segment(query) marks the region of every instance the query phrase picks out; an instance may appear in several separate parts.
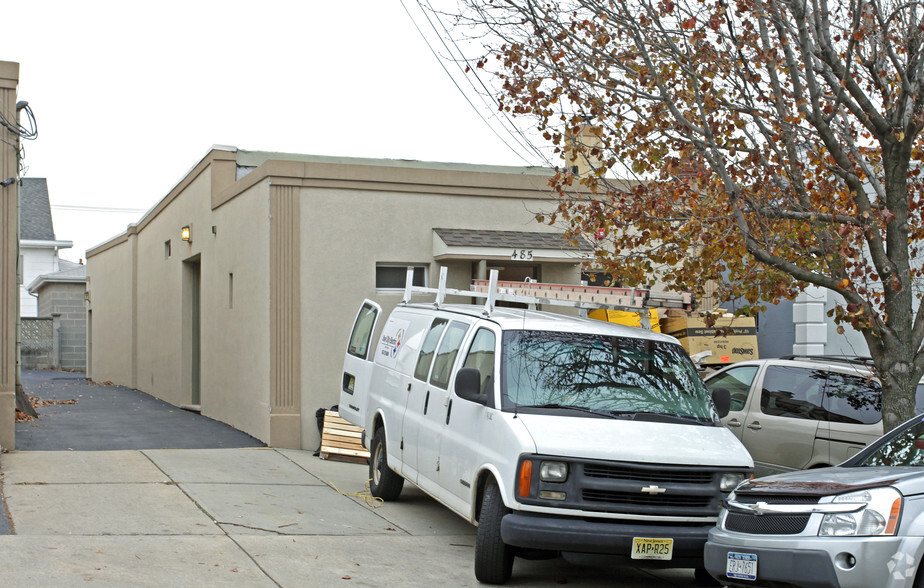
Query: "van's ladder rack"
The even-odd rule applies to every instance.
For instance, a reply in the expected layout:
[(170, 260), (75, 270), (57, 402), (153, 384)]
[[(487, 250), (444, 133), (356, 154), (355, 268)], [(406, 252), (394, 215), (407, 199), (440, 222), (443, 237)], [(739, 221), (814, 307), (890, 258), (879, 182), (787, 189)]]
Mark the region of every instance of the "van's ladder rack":
[(403, 303), (409, 303), (414, 294), (436, 294), (434, 304), (437, 308), (443, 305), (446, 295), (453, 295), (485, 299), (484, 313), (488, 316), (493, 312), (496, 300), (526, 304), (533, 310), (539, 304), (574, 307), (582, 310), (599, 309), (613, 309), (646, 313), (650, 308), (676, 308), (691, 312), (694, 308), (694, 298), (692, 293), (655, 291), (645, 288), (625, 288), (569, 285), (545, 283), (531, 281), (523, 282), (498, 281), (498, 270), (490, 270), (489, 280), (473, 280), (472, 289), (465, 291), (446, 287), (448, 268), (444, 266), (440, 270), (439, 285), (437, 289), (413, 285), (414, 267), (408, 267)]

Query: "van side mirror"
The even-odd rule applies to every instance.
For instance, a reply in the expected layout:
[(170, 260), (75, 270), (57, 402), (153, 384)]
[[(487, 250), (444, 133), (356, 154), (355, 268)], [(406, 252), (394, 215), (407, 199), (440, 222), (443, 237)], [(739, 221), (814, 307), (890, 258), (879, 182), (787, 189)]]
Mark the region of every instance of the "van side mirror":
[(712, 395), (712, 399), (715, 405), (719, 417), (723, 418), (729, 414), (731, 403), (731, 396), (728, 389), (719, 387), (713, 390)]
[(468, 367), (459, 369), (456, 375), (454, 389), (456, 395), (463, 399), (483, 405), (487, 405), (487, 395), (481, 393), (481, 374), (479, 370), (475, 368)]

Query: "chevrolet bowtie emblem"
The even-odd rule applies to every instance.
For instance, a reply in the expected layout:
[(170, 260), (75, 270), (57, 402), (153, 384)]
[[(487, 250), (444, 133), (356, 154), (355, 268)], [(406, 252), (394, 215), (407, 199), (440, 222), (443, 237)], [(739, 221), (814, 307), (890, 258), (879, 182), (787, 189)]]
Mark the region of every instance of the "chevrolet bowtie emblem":
[(641, 489), (641, 492), (654, 495), (657, 494), (664, 494), (667, 490), (659, 487), (655, 485), (651, 485)]

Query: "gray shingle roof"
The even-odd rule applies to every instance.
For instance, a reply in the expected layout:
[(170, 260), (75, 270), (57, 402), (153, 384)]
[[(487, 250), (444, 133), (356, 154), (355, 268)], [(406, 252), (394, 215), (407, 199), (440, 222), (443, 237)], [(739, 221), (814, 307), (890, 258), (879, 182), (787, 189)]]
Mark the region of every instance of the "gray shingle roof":
[(38, 240), (55, 241), (55, 236), (50, 208), (46, 178), (23, 178), (20, 193), (21, 202), (20, 223), (20, 240)]
[(447, 246), (468, 247), (485, 247), (543, 249), (585, 251), (591, 251), (594, 247), (587, 241), (581, 238), (576, 246), (570, 244), (562, 233), (510, 231), (459, 229), (433, 228), (434, 232), (438, 235)]

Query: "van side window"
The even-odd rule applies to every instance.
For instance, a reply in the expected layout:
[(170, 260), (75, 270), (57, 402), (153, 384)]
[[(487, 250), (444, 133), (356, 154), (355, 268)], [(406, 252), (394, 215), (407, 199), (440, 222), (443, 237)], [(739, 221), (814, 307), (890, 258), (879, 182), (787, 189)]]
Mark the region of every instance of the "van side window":
[(368, 304), (364, 304), (357, 317), (350, 338), (348, 348), (348, 353), (362, 359), (366, 359), (368, 354), (369, 342), (372, 334), (372, 330), (375, 323), (377, 312), (376, 308)]
[(426, 381), (433, 358), (434, 352), (444, 329), (448, 321), (445, 319), (436, 318), (433, 322), (421, 348), (414, 374), (415, 379)]
[(758, 366), (741, 366), (734, 368), (730, 368), (721, 375), (711, 379), (706, 383), (707, 389), (711, 392), (718, 388), (725, 388), (730, 392), (731, 398), (731, 402), (730, 411), (740, 411), (744, 409), (747, 400), (750, 387), (758, 370)]
[(487, 329), (480, 329), (476, 334), (466, 357), (463, 367), (477, 368), (481, 375), (481, 386), (480, 390), (482, 395), (487, 394), (493, 378), (496, 337), (494, 333)]
[(767, 367), (761, 397), (761, 410), (764, 414), (802, 419), (825, 420), (824, 411), (822, 407), (826, 373), (821, 370), (817, 370), (773, 365)]
[(828, 372), (825, 402), (825, 407), (828, 411), (828, 419), (833, 422), (838, 422), (860, 424), (873, 424), (881, 421), (881, 390), (878, 382), (863, 377), (833, 372)]
[(468, 325), (464, 323), (452, 321), (440, 345), (434, 364), (430, 380), (431, 384), (440, 388), (444, 389), (448, 388), (450, 378), (452, 369), (463, 339), (468, 329)]

